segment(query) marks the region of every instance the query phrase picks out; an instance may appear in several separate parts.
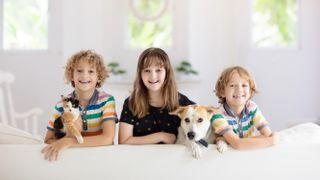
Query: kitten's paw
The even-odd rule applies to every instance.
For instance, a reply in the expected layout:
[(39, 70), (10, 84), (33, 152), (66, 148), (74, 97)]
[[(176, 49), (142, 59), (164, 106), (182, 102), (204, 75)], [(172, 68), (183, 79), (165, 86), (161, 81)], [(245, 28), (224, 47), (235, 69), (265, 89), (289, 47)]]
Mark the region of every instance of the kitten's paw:
[(82, 144), (84, 141), (83, 137), (81, 136), (77, 137), (76, 138), (79, 144)]

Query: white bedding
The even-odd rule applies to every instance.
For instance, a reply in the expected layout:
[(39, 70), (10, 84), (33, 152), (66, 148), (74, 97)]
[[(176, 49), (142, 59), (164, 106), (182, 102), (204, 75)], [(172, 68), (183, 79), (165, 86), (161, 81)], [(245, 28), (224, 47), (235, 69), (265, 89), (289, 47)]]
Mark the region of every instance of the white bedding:
[[(202, 158), (198, 160), (192, 158), (190, 153), (187, 148), (181, 145), (144, 145), (140, 146), (118, 145), (106, 147), (77, 148), (67, 149), (57, 162), (49, 162), (44, 160), (40, 152), (45, 144), (0, 144), (0, 180), (30, 179), (34, 180), (41, 179), (68, 179), (73, 180), (90, 179), (94, 180), (99, 179), (107, 180), (116, 179), (124, 179), (128, 180), (132, 179), (143, 180), (190, 179), (194, 180), (203, 179), (219, 179), (223, 180), (227, 179), (260, 180), (282, 179), (299, 180), (303, 179), (308, 180), (316, 180), (320, 179), (319, 169), (320, 155), (320, 127), (314, 124), (303, 124), (280, 132), (280, 143), (275, 146), (261, 149), (241, 151), (230, 149), (223, 154), (219, 154), (216, 149), (215, 145), (210, 145), (208, 149), (204, 149)], [(302, 136), (312, 135), (312, 141), (303, 141), (301, 144)], [(301, 133), (300, 137), (292, 132)]]
[(280, 130), (279, 135), (280, 139), (279, 144), (305, 144), (316, 143), (320, 143), (320, 126), (314, 123), (303, 123), (281, 131)]

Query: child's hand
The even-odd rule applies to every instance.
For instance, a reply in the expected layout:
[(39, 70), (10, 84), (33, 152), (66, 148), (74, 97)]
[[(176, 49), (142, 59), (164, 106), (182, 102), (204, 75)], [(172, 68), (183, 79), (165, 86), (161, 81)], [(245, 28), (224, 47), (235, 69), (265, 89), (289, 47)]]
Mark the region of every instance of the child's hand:
[(216, 138), (216, 142), (221, 141), (225, 141), (226, 142), (225, 138), (222, 136)]
[(62, 138), (62, 139), (56, 141), (51, 144), (50, 144), (43, 148), (41, 152), (44, 154), (45, 160), (54, 161), (52, 160), (57, 160), (59, 155), (60, 155), (62, 151), (68, 147), (67, 139), (66, 138)]
[(171, 144), (175, 143), (176, 137), (174, 134), (163, 132), (159, 132), (161, 133), (161, 137), (163, 138), (161, 138), (163, 143), (167, 144)]
[(278, 144), (279, 140), (279, 134), (277, 132), (273, 132), (270, 137), (272, 137), (273, 143), (274, 144)]

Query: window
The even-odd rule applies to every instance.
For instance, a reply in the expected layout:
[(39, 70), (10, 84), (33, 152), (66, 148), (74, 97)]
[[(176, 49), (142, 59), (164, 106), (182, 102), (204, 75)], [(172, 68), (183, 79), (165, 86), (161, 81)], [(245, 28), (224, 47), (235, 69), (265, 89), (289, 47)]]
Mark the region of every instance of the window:
[(253, 13), (252, 20), (253, 26), (252, 35), (252, 39), (254, 46), (259, 47), (293, 47), (297, 46), (297, 13), (298, 5), (297, 0), (253, 0)]
[(21, 49), (48, 49), (48, 0), (3, 0), (3, 40), (2, 44), (4, 49), (8, 50)]
[(129, 46), (135, 48), (144, 48), (152, 46), (163, 47), (172, 47), (172, 14), (170, 11), (170, 0), (129, 0), (129, 8), (128, 23), (129, 31)]

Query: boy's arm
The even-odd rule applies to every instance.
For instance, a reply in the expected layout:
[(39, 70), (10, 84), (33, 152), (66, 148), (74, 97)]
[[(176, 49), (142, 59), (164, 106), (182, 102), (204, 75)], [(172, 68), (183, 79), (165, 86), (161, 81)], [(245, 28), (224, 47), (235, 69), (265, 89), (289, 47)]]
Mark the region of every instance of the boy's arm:
[(223, 136), (228, 143), (235, 149), (243, 150), (244, 149), (252, 149), (266, 147), (271, 146), (277, 143), (278, 139), (278, 135), (275, 133), (271, 134), (271, 136), (265, 137), (261, 136), (257, 138), (240, 138), (232, 131), (228, 131), (224, 133)]
[[(58, 157), (64, 149), (71, 147), (85, 147), (96, 146), (109, 145), (113, 144), (114, 137), (115, 131), (115, 121), (109, 120), (111, 121), (107, 121), (102, 124), (103, 132), (101, 135), (86, 137), (84, 137), (84, 142), (83, 144), (79, 144), (76, 139), (77, 138), (71, 137), (66, 137), (66, 136), (58, 140), (56, 140), (50, 144), (43, 148), (41, 152), (44, 154), (45, 159), (52, 161), (53, 160), (57, 160)], [(51, 140), (48, 137), (47, 141)]]
[(61, 139), (65, 141), (65, 142), (68, 147), (83, 147), (98, 146), (109, 145), (113, 144), (115, 133), (115, 121), (111, 120), (110, 120), (102, 123), (102, 125), (103, 133), (99, 135), (93, 136), (82, 137), (84, 138), (84, 143), (80, 144), (77, 142), (76, 138), (72, 137), (65, 137)]
[(46, 144), (50, 144), (56, 141), (57, 140), (54, 135), (54, 132), (50, 130), (47, 130), (46, 135), (44, 141)]
[(271, 129), (267, 126), (265, 127), (261, 129), (260, 128), (260, 132), (261, 136), (266, 137), (268, 137), (272, 135), (272, 133)]

